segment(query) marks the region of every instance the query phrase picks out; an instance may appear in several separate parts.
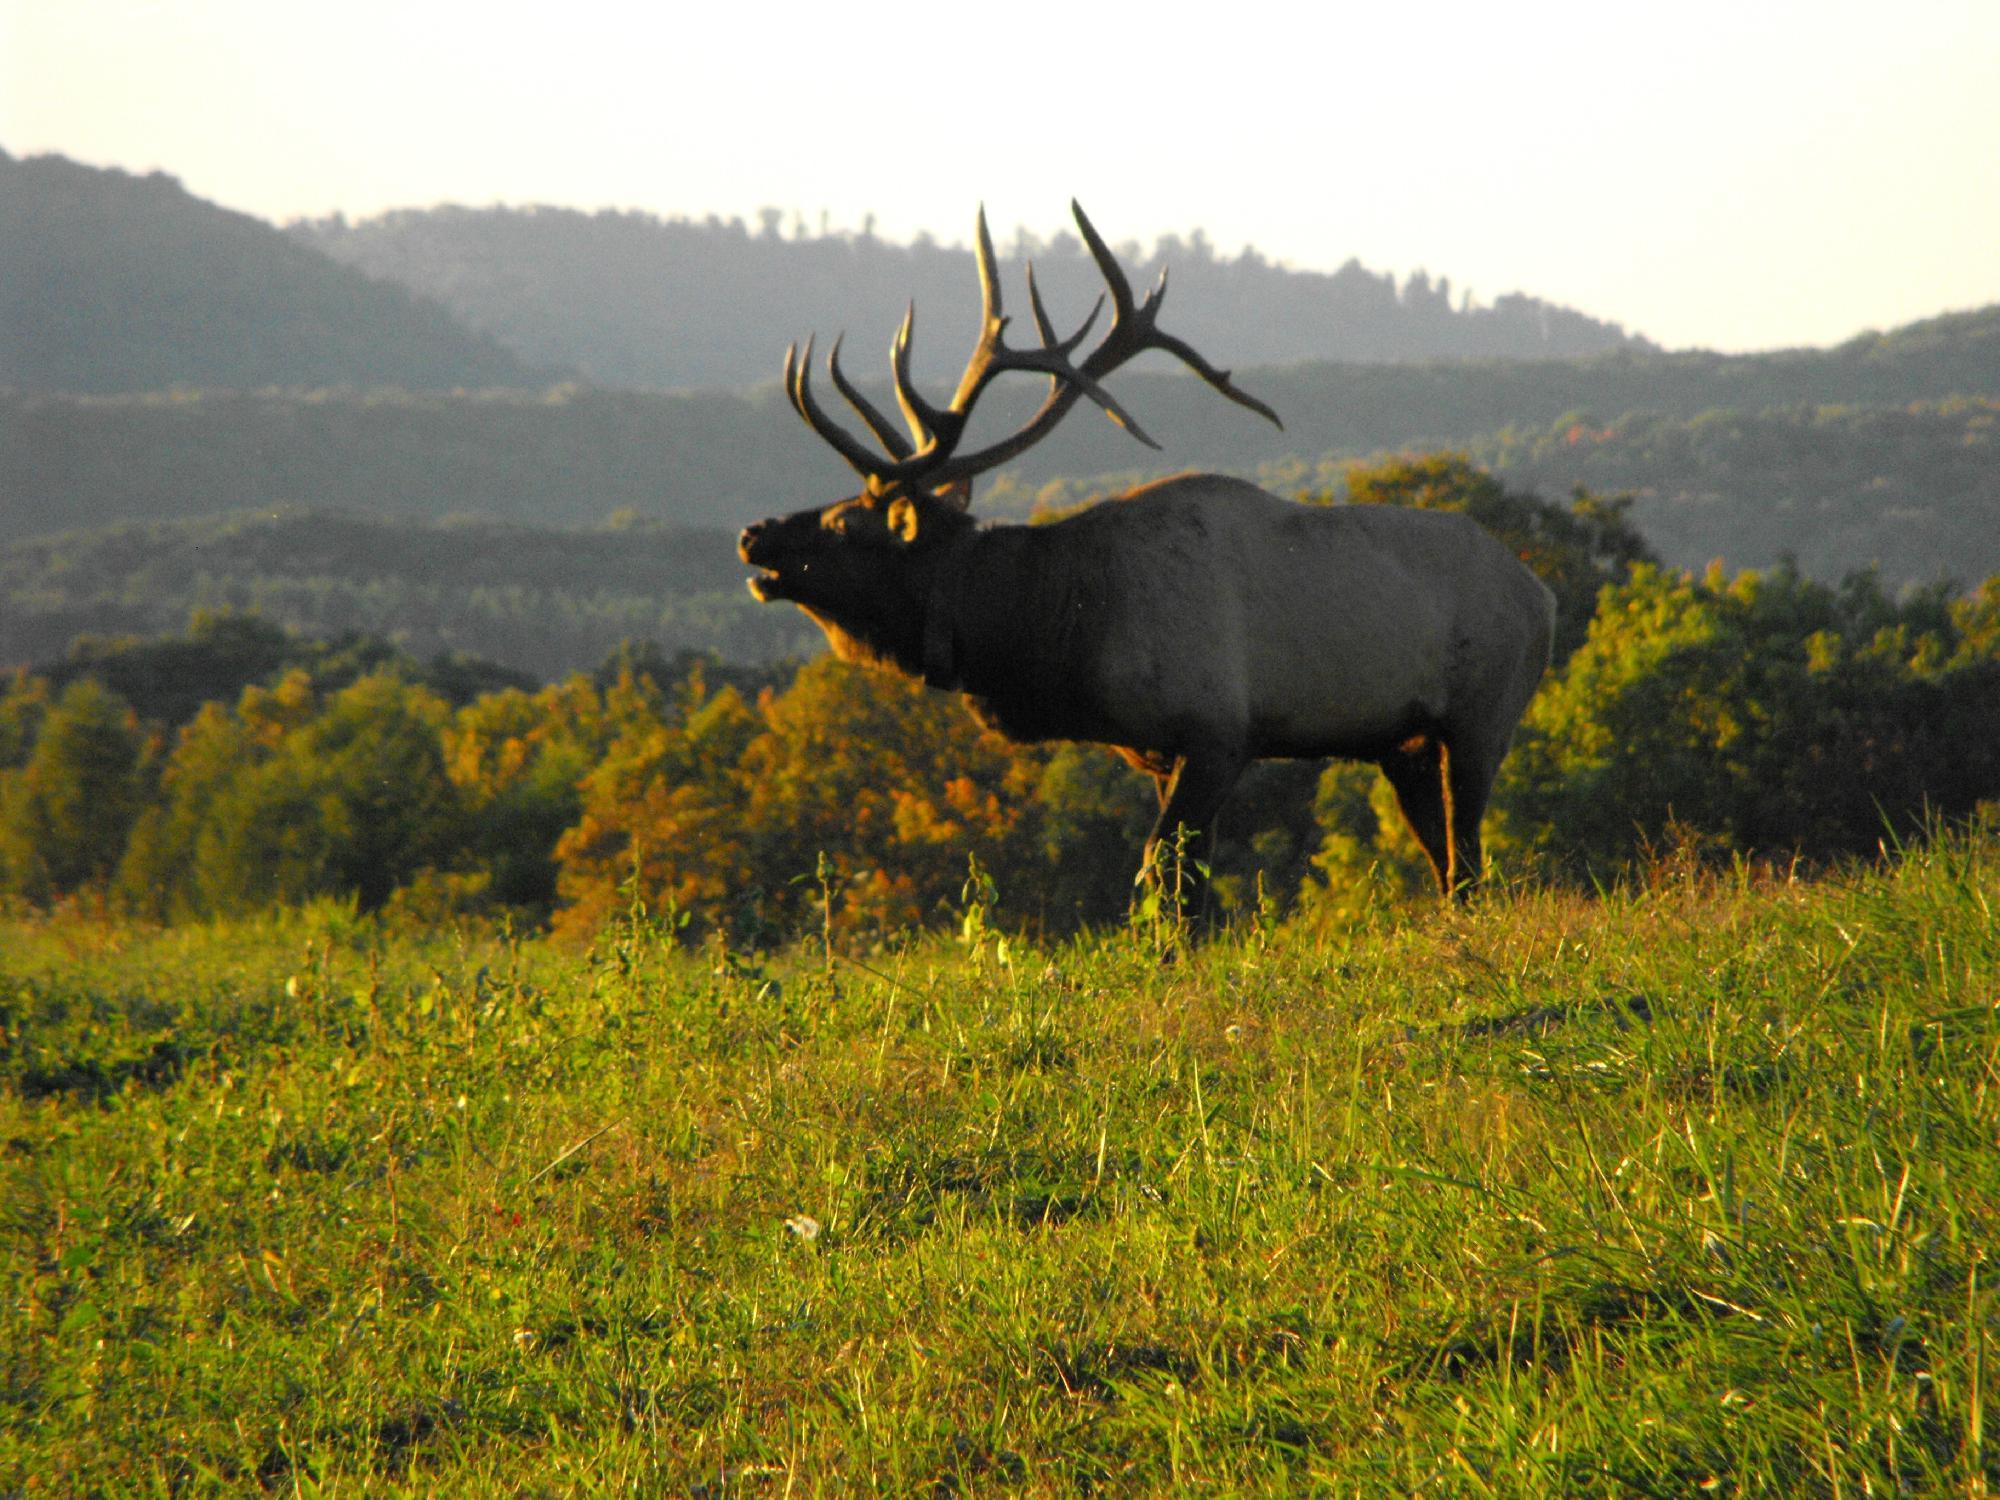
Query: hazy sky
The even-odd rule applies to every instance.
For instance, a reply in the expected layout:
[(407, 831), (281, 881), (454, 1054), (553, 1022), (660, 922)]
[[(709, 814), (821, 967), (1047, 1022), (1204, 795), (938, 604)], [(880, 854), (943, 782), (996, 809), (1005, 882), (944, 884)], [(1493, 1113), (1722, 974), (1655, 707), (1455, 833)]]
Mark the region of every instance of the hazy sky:
[(669, 215), (753, 217), (766, 204), (903, 239), (920, 229), (961, 241), (983, 199), (999, 232), (1057, 229), (1074, 193), (1114, 242), (1203, 228), (1225, 254), (1247, 245), (1298, 268), (1429, 269), (1484, 299), (1519, 289), (1616, 321), (1669, 345), (1741, 349), (1812, 343), (2000, 299), (2000, 0), (1681, 0), (1675, 4), (1264, 3), (1003, 5), (682, 3), (402, 0), (0, 0), (0, 148), (175, 175), (200, 196), (270, 219), (458, 202), (638, 208)]

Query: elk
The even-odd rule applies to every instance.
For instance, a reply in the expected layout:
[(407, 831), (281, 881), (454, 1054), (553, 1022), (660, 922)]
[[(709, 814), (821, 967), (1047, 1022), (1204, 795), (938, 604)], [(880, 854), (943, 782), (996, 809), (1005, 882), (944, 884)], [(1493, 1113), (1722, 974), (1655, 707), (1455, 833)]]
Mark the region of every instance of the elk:
[[(1157, 323), (1166, 277), (1141, 301), (1079, 204), (1073, 217), (1108, 289), (1113, 318), (1100, 343), (1079, 358), (1105, 297), (1072, 335), (1059, 338), (1028, 267), (1027, 286), (1039, 346), (1014, 347), (982, 208), (975, 240), (983, 300), (981, 332), (954, 396), (944, 408), (927, 401), (910, 378), (913, 304), (891, 346), (892, 384), (907, 436), (846, 378), (836, 340), (825, 361), (829, 377), (879, 447), (830, 418), (811, 387), (812, 339), (787, 351), (784, 384), (796, 413), (862, 477), (854, 496), (748, 526), (738, 544), (755, 598), (794, 603), (823, 628), (835, 654), (963, 693), (978, 720), (1017, 741), (1074, 740), (1107, 745), (1154, 779), (1160, 808), (1141, 862), (1141, 878), (1163, 876), (1162, 853), (1207, 837), (1229, 790), (1252, 759), (1341, 757), (1380, 765), (1445, 894), (1463, 899), (1482, 874), (1481, 817), (1514, 730), (1550, 658), (1554, 597), (1505, 546), (1463, 514), (1371, 506), (1303, 506), (1226, 476), (1192, 473), (1148, 484), (1049, 525), (980, 525), (970, 513), (970, 481), (1028, 450), (1086, 396), (1142, 443), (1159, 447), (1102, 386), (1106, 376), (1146, 349), (1172, 353), (1219, 393), (1282, 427), (1277, 414)], [(1019, 372), (1046, 377), (1049, 391), (1026, 425), (988, 447), (960, 451), (974, 405), (998, 376)]]

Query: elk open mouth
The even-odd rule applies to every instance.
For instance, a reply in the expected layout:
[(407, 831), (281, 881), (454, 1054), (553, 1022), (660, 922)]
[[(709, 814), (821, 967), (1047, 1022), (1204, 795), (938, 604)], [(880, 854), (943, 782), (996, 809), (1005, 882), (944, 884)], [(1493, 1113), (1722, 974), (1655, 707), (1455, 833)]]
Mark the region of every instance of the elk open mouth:
[(757, 570), (757, 575), (747, 580), (749, 591), (761, 602), (772, 602), (786, 597), (780, 560), (771, 554), (775, 551), (765, 526), (761, 524), (745, 531), (739, 540), (738, 553), (743, 562)]
[(792, 597), (785, 568), (780, 560), (764, 556), (754, 558), (746, 555), (743, 560), (756, 570), (756, 574), (746, 581), (750, 592), (759, 602), (778, 602)]

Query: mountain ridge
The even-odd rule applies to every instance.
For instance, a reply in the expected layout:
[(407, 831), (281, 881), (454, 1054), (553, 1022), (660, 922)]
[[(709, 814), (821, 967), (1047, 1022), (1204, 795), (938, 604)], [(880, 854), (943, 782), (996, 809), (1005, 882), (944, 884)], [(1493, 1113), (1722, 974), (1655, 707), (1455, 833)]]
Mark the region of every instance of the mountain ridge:
[(539, 385), (563, 374), (559, 369), (535, 369), (426, 298), (340, 265), (269, 224), (198, 198), (165, 172), (140, 175), (86, 166), (55, 155), (16, 158), (0, 150), (0, 386), (106, 394), (187, 386), (399, 386), (418, 389)]
[[(844, 325), (862, 342), (890, 335), (913, 300), (927, 333), (916, 343), (916, 371), (925, 379), (950, 379), (976, 325), (979, 283), (971, 251), (921, 237), (906, 246), (865, 233), (780, 234), (775, 213), (754, 233), (740, 220), (666, 218), (632, 211), (443, 206), (393, 211), (352, 223), (342, 218), (294, 223), (287, 231), (348, 265), (429, 295), (529, 359), (572, 366), (599, 383), (648, 389), (738, 388), (772, 378), (780, 349), (817, 326), (827, 335)], [(1184, 338), (1234, 365), (1265, 365), (1315, 359), (1399, 362), (1449, 358), (1550, 357), (1649, 345), (1618, 326), (1525, 294), (1509, 293), (1487, 306), (1453, 298), (1450, 280), (1415, 271), (1401, 283), (1350, 261), (1334, 273), (1288, 269), (1252, 250), (1218, 258), (1197, 229), (1186, 240), (1165, 236), (1149, 251), (1128, 243), (1117, 252), (1136, 286), (1172, 269), (1171, 323)], [(1059, 321), (1080, 322), (1102, 282), (1075, 234), (1039, 240), (1023, 231), (998, 251), (1002, 283), (1013, 296), (1029, 259)]]

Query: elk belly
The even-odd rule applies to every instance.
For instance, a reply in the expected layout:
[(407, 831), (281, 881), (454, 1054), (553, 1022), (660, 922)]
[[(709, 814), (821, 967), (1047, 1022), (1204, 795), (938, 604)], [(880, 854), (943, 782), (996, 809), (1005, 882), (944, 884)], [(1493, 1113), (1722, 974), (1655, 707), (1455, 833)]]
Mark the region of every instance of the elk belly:
[(1266, 585), (1259, 589), (1246, 626), (1245, 670), (1248, 704), (1258, 755), (1378, 755), (1380, 749), (1437, 724), (1449, 704), (1451, 621), (1448, 600), (1389, 559), (1322, 547), (1298, 549), (1260, 571)]

